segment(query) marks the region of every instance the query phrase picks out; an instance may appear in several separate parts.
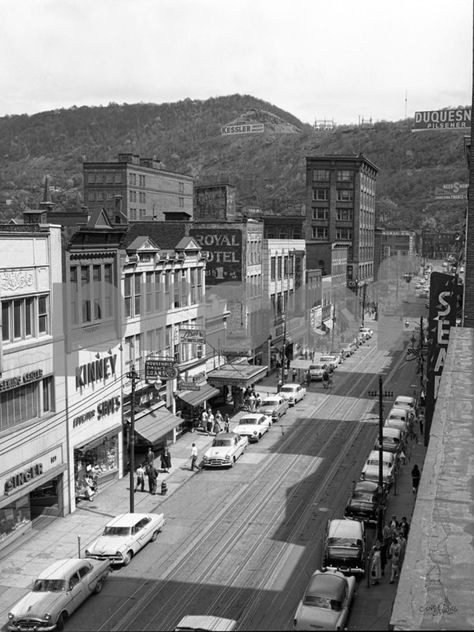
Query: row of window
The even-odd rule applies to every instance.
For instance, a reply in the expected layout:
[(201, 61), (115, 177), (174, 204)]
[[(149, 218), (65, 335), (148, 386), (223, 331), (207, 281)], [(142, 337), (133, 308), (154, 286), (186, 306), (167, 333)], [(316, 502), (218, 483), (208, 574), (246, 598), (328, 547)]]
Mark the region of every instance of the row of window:
[(87, 175), (87, 184), (122, 184), (122, 172), (118, 171), (112, 172), (89, 172)]
[(101, 263), (72, 266), (69, 273), (70, 279), (70, 298), (71, 320), (72, 324), (76, 325), (106, 320), (112, 318), (114, 298), (115, 293), (113, 267), (111, 263)]
[[(327, 188), (313, 188), (312, 200), (317, 201), (329, 201), (330, 197), (330, 190)], [(336, 189), (336, 201), (341, 202), (352, 202), (354, 198), (352, 189)]]
[(292, 257), (284, 256), (272, 256), (270, 261), (271, 273), (271, 280), (274, 281), (278, 279), (286, 278), (293, 275), (294, 271), (294, 261)]
[(0, 432), (7, 429), (24, 422), (37, 419), (48, 413), (55, 411), (55, 402), (54, 379), (51, 375), (36, 382), (27, 383), (19, 387), (6, 391), (0, 393)]
[[(329, 228), (326, 226), (312, 226), (312, 238), (315, 239), (328, 241), (329, 237)], [(352, 228), (346, 227), (336, 227), (335, 232), (335, 236), (336, 240), (353, 240), (353, 232)]]
[(146, 185), (146, 178), (144, 174), (138, 174), (131, 172), (133, 173), (129, 173), (129, 185), (132, 186), (137, 186), (137, 174), (138, 176), (138, 186), (144, 188)]
[(141, 220), (145, 220), (147, 215), (147, 210), (144, 208), (137, 209), (135, 208), (130, 208), (129, 216), (131, 221), (135, 220), (135, 221), (139, 219)]
[[(353, 208), (336, 208), (336, 219), (339, 221), (353, 221)], [(327, 220), (329, 217), (329, 209), (325, 207), (319, 208), (312, 208), (312, 218), (315, 220)]]
[(91, 202), (96, 201), (113, 200), (115, 195), (113, 191), (89, 191), (87, 194), (87, 199)]
[(2, 301), (2, 339), (4, 343), (36, 338), (50, 333), (50, 317), (49, 294), (35, 296)]
[[(326, 169), (313, 169), (313, 181), (318, 182), (330, 182), (330, 177), (331, 171)], [(336, 170), (336, 182), (353, 182), (354, 178), (355, 172), (351, 170)]]
[[(138, 202), (141, 203), (146, 203), (146, 193), (141, 191), (138, 191)], [(130, 190), (129, 195), (130, 202), (137, 202), (137, 191), (135, 190)]]

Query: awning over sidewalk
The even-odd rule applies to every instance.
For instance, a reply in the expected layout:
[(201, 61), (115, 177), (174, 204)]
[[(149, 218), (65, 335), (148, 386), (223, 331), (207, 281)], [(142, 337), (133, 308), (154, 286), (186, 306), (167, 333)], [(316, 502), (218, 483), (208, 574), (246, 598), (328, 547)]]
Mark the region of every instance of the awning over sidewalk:
[(178, 392), (177, 395), (178, 397), (189, 405), (193, 407), (197, 406), (210, 399), (215, 396), (220, 394), (220, 390), (214, 387), (209, 384), (205, 384), (199, 390), (195, 391), (186, 391)]
[(332, 330), (333, 326), (333, 320), (331, 319), (326, 319), (328, 320), (324, 320), (324, 324), (327, 329)]
[(135, 420), (135, 432), (141, 435), (144, 439), (152, 444), (156, 443), (175, 427), (183, 423), (183, 419), (173, 414), (164, 407), (151, 412), (138, 419)]
[(312, 360), (307, 360), (302, 358), (298, 358), (291, 361), (290, 366), (290, 368), (292, 368), (304, 370), (308, 370), (310, 365), (312, 364)]
[(252, 385), (261, 379), (266, 375), (268, 367), (266, 366), (251, 365), (243, 363), (236, 362), (224, 365), (218, 369), (214, 370), (207, 374), (207, 381), (216, 386), (224, 385), (231, 386), (240, 386), (245, 388)]

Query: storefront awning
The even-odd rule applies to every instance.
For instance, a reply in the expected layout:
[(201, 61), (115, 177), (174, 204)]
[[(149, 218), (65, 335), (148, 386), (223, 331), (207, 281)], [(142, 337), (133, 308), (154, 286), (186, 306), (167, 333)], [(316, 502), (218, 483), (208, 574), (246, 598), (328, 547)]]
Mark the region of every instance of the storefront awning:
[(135, 420), (135, 432), (139, 434), (147, 441), (152, 444), (156, 443), (175, 427), (183, 423), (183, 419), (171, 413), (164, 407), (151, 412), (138, 419)]
[(220, 390), (208, 384), (204, 384), (199, 390), (195, 391), (186, 391), (178, 392), (177, 395), (178, 397), (189, 405), (193, 407), (197, 406), (210, 399), (215, 396), (220, 394)]
[(332, 319), (328, 319), (324, 321), (325, 328), (326, 327), (330, 330), (332, 330), (333, 326), (333, 321)]
[(266, 375), (268, 367), (235, 362), (224, 365), (218, 369), (214, 370), (207, 374), (207, 381), (216, 386), (224, 385), (233, 386), (240, 386), (245, 388), (254, 384)]
[(304, 370), (308, 370), (310, 365), (312, 364), (311, 360), (307, 360), (302, 358), (298, 358), (291, 361), (290, 366), (290, 368), (292, 368)]

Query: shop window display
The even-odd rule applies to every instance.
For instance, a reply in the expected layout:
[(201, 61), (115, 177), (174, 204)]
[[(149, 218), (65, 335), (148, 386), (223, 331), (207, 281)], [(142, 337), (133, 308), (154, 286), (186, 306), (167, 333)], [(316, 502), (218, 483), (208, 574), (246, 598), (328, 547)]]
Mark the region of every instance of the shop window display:
[(89, 448), (87, 445), (80, 449), (75, 450), (75, 475), (76, 497), (85, 497), (92, 500), (93, 493), (97, 493), (101, 478), (114, 471), (118, 470), (118, 436), (107, 437), (100, 445)]
[(28, 495), (18, 500), (3, 508), (0, 508), (0, 543), (2, 544), (14, 534), (18, 529), (31, 523), (31, 519), (29, 501), (29, 497)]

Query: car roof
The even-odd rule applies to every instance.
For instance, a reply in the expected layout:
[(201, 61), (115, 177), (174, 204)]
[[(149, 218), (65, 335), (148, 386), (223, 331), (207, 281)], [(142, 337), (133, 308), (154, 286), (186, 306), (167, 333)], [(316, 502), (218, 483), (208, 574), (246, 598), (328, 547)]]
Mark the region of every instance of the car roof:
[(125, 527), (129, 527), (133, 526), (142, 519), (150, 516), (149, 514), (133, 513), (125, 513), (117, 516), (107, 523), (106, 526)]
[(319, 596), (323, 598), (334, 599), (340, 601), (344, 599), (347, 582), (345, 578), (330, 572), (323, 573), (317, 570), (312, 576), (306, 591), (307, 593)]
[(389, 416), (393, 414), (396, 415), (398, 415), (406, 417), (407, 410), (404, 408), (400, 408), (393, 406), (389, 412)]
[(300, 386), (300, 384), (292, 383), (286, 383), (284, 384), (283, 384), (282, 388), (287, 387), (289, 387), (296, 388)]
[(235, 630), (237, 623), (235, 620), (209, 615), (187, 615), (181, 619), (175, 629), (179, 631), (188, 631), (199, 630), (213, 632), (223, 632)]
[(365, 481), (359, 481), (356, 483), (353, 491), (356, 492), (373, 492), (377, 491), (378, 487), (378, 483), (377, 483), (373, 481), (363, 480)]
[[(388, 460), (394, 460), (394, 456), (392, 452), (382, 451), (382, 459), (383, 461)], [(367, 459), (368, 460), (378, 460), (379, 458), (379, 451), (378, 449), (376, 450), (372, 450), (369, 455)]]
[(60, 579), (69, 574), (73, 573), (83, 566), (85, 562), (90, 561), (85, 559), (75, 558), (69, 558), (67, 559), (60, 559), (53, 563), (38, 575), (38, 579)]
[(239, 436), (238, 433), (234, 432), (220, 432), (215, 435), (215, 438), (223, 439), (228, 438), (234, 438), (237, 436)]
[(401, 402), (412, 405), (413, 407), (416, 403), (416, 402), (415, 398), (407, 396), (399, 395), (398, 397), (397, 395), (395, 402)]
[(397, 437), (401, 436), (402, 432), (400, 428), (395, 427), (391, 426), (384, 426), (383, 429), (383, 436), (388, 436)]
[(247, 413), (249, 414), (245, 414), (239, 421), (239, 423), (243, 421), (244, 420), (252, 419), (256, 420), (266, 416), (262, 413)]
[(363, 530), (362, 524), (357, 521), (341, 519), (330, 520), (330, 523), (328, 533), (328, 537), (335, 538), (333, 537), (348, 538), (360, 538)]

